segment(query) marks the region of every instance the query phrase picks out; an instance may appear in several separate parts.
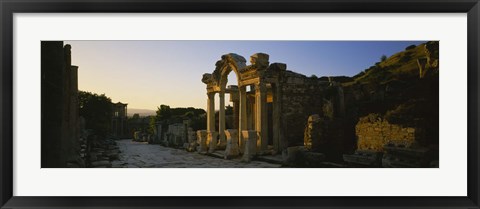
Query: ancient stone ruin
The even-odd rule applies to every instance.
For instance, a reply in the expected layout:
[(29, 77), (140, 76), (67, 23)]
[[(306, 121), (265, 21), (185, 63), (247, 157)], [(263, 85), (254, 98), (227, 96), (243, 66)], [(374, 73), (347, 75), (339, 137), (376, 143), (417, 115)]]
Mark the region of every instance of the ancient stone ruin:
[[(114, 140), (97, 139), (96, 136), (92, 135), (91, 130), (86, 130), (85, 127), (88, 122), (84, 118), (79, 116), (78, 77), (78, 66), (71, 65), (71, 46), (60, 41), (41, 41), (41, 80), (41, 111), (42, 115), (41, 120), (41, 168), (68, 168), (91, 167), (111, 167), (111, 161), (117, 158), (119, 151)], [(117, 133), (122, 133), (120, 129), (114, 129)]]
[(80, 128), (80, 121), (78, 109), (78, 66), (71, 66), (71, 45), (65, 45), (60, 41), (41, 41), (41, 48), (41, 86), (42, 84), (41, 93), (42, 97), (41, 104), (42, 113), (41, 122), (42, 130), (41, 137), (42, 141), (41, 146), (41, 167), (46, 168), (75, 167), (85, 167), (84, 156), (80, 156), (81, 148), (80, 144), (82, 140)]
[[(305, 122), (310, 115), (317, 114), (329, 118), (344, 114), (342, 88), (330, 81), (326, 81), (313, 77), (309, 77), (287, 70), (286, 64), (280, 63), (269, 63), (269, 55), (262, 53), (253, 54), (250, 58), (251, 65), (246, 65), (246, 59), (239, 55), (231, 53), (222, 56), (213, 72), (204, 74), (202, 80), (206, 84), (207, 94), (207, 130), (198, 131), (198, 141), (202, 150), (204, 146), (208, 147), (207, 153), (212, 153), (218, 150), (224, 151), (226, 159), (242, 154), (244, 160), (249, 162), (254, 156), (282, 154), (290, 146), (299, 146), (303, 144)], [(225, 130), (225, 104), (224, 99), (226, 94), (230, 94), (230, 99), (233, 103), (235, 123), (234, 129)], [(217, 94), (220, 99), (220, 107), (218, 124), (215, 124), (215, 109), (214, 98)], [(229, 73), (235, 73), (237, 80), (237, 86), (227, 86)]]
[[(158, 144), (201, 154), (219, 157), (248, 163), (255, 159), (282, 164), (289, 167), (438, 167), (438, 97), (438, 75), (439, 69), (438, 42), (428, 42), (420, 47), (414, 47), (398, 54), (396, 66), (378, 63), (354, 77), (325, 77), (307, 76), (287, 70), (287, 65), (282, 63), (270, 63), (268, 54), (258, 53), (251, 56), (249, 65), (244, 57), (233, 53), (223, 55), (216, 63), (213, 72), (203, 74), (201, 81), (206, 85), (207, 111), (201, 110), (194, 118), (182, 115), (174, 119), (150, 122), (150, 117), (137, 118), (127, 121), (127, 103), (112, 103), (111, 135), (116, 139), (133, 136), (134, 141)], [(111, 167), (111, 161), (119, 158), (119, 150), (114, 140), (100, 140), (85, 130), (85, 119), (78, 116), (78, 67), (71, 65), (71, 47), (60, 42), (42, 42), (42, 167)], [(234, 73), (237, 79), (234, 85), (227, 85), (229, 73)], [(408, 62), (410, 72), (397, 71)], [(215, 97), (220, 98), (219, 111), (215, 112)], [(225, 106), (226, 95), (233, 106)], [(201, 126), (195, 126), (197, 120), (203, 121)]]
[[(437, 163), (434, 150), (438, 148), (435, 132), (439, 128), (429, 122), (439, 121), (435, 116), (435, 109), (427, 110), (425, 106), (438, 104), (438, 63), (438, 42), (429, 42), (424, 45), (425, 60), (418, 60), (420, 78), (406, 78), (402, 80), (392, 79), (387, 82), (377, 83), (358, 83), (351, 77), (308, 77), (288, 70), (285, 63), (270, 63), (268, 54), (258, 53), (251, 56), (249, 66), (244, 57), (232, 53), (224, 55), (216, 63), (215, 71), (203, 75), (202, 82), (206, 84), (207, 96), (207, 130), (197, 130), (197, 149), (199, 153), (221, 155), (226, 159), (239, 158), (246, 162), (256, 159), (266, 159), (262, 156), (277, 156), (281, 154), (282, 163), (287, 166), (306, 167), (429, 167)], [(230, 95), (230, 100), (233, 104), (233, 128), (226, 129), (225, 102), (225, 94)], [(227, 86), (228, 75), (233, 72), (237, 76), (237, 85)], [(407, 62), (416, 51), (406, 51), (400, 62)], [(217, 122), (215, 116), (215, 96), (219, 97), (220, 105)], [(373, 70), (386, 70), (378, 62)], [(409, 49), (418, 50), (414, 47)]]

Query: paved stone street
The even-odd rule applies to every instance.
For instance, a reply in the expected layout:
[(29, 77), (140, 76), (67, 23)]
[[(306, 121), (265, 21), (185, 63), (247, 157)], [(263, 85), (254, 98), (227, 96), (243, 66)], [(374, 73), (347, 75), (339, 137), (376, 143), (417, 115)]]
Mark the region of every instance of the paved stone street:
[(191, 153), (184, 150), (165, 147), (155, 144), (149, 144), (145, 142), (134, 142), (129, 139), (125, 139), (123, 140), (118, 140), (117, 143), (121, 152), (119, 156), (119, 160), (112, 161), (112, 167), (141, 168), (234, 168), (238, 167), (255, 168), (269, 168), (280, 167), (280, 165), (257, 161), (253, 161), (249, 163), (242, 163), (239, 159), (227, 160), (199, 154), (195, 152)]

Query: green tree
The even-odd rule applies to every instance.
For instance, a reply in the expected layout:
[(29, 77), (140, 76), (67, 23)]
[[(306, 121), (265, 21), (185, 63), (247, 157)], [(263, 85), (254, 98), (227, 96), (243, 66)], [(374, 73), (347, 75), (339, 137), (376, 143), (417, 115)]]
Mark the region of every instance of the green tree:
[(148, 133), (153, 134), (155, 129), (156, 129), (156, 117), (150, 116), (149, 119), (149, 127), (147, 131)]
[(98, 136), (104, 137), (110, 132), (110, 128), (112, 115), (112, 106), (111, 99), (104, 94), (98, 95), (98, 94), (85, 91), (79, 91), (78, 95), (79, 103), (79, 115), (85, 118), (86, 122), (86, 129), (92, 129)]
[(132, 117), (133, 120), (138, 120), (140, 117), (138, 113), (135, 113)]
[(170, 106), (161, 104), (160, 107), (157, 107), (156, 116), (156, 120), (159, 121), (164, 121), (170, 119), (172, 115), (172, 111), (170, 107)]
[(383, 62), (387, 60), (387, 56), (386, 55), (382, 55), (380, 59), (382, 63)]

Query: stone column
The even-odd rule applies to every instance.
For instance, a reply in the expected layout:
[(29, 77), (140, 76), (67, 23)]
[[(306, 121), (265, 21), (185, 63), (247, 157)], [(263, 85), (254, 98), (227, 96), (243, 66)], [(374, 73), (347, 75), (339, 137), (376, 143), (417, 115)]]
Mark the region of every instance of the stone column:
[(266, 88), (264, 84), (257, 84), (255, 93), (256, 103), (256, 119), (255, 123), (256, 125), (256, 129), (259, 134), (260, 140), (258, 140), (257, 145), (258, 150), (262, 152), (267, 150), (268, 142), (268, 128), (267, 124), (268, 120), (267, 111), (267, 101)]
[[(239, 110), (239, 133), (247, 129), (247, 113), (246, 104), (247, 106), (246, 97), (246, 90), (245, 86), (241, 86), (240, 88), (239, 86), (239, 95), (240, 99)], [(238, 134), (239, 136), (239, 142), (240, 152), (243, 153), (244, 151), (244, 144), (242, 136), (242, 134)]]
[(219, 145), (220, 147), (224, 147), (226, 146), (225, 131), (225, 92), (220, 92), (219, 95), (220, 100), (219, 119)]
[(224, 159), (229, 159), (233, 157), (235, 157), (239, 155), (238, 136), (238, 130), (234, 129), (226, 129), (225, 132), (227, 142), (224, 157), (226, 158)]
[(241, 132), (245, 143), (244, 152), (242, 159), (243, 162), (250, 162), (255, 154), (256, 156), (257, 144), (257, 131), (251, 130), (245, 130)]
[(197, 150), (199, 153), (206, 153), (207, 151), (207, 131), (205, 130), (199, 130), (195, 133), (197, 133), (197, 141), (198, 145)]
[(215, 102), (214, 98), (215, 94), (214, 92), (210, 93), (207, 93), (208, 97), (207, 104), (207, 131), (215, 131)]

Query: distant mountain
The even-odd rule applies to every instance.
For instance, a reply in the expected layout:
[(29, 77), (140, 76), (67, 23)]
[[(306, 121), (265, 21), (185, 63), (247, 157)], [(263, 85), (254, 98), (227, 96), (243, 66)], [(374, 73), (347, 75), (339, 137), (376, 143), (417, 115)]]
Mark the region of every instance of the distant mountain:
[(156, 115), (156, 111), (155, 110), (145, 109), (128, 108), (127, 111), (127, 116), (131, 117), (132, 116), (135, 114), (139, 114), (139, 116), (149, 116)]

